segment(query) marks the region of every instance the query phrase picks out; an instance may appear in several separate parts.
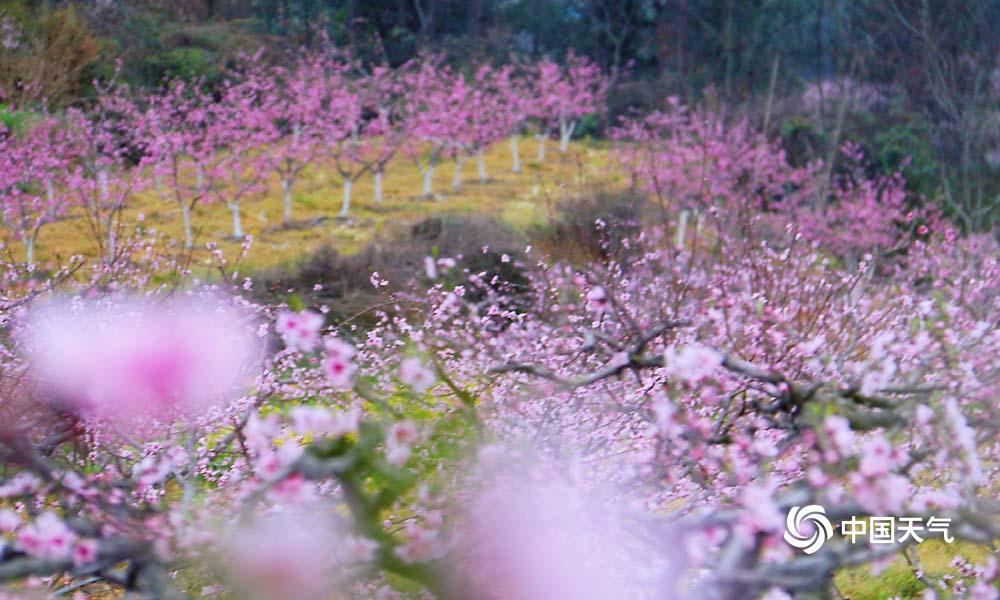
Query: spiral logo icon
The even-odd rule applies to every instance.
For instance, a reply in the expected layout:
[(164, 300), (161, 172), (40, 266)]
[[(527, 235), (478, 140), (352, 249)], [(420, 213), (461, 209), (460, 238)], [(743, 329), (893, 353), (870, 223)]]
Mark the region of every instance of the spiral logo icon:
[[(812, 554), (818, 551), (833, 534), (833, 528), (830, 520), (826, 517), (824, 507), (817, 505), (810, 505), (802, 507), (796, 506), (790, 508), (786, 518), (786, 529), (784, 535), (785, 541), (792, 546), (802, 550), (806, 554)], [(808, 521), (814, 525), (810, 536), (803, 533), (803, 523)]]

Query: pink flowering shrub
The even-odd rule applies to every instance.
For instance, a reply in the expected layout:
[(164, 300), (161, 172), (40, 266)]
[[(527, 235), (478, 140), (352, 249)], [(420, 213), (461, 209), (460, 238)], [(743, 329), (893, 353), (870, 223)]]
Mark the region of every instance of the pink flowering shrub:
[[(690, 236), (687, 212), (707, 215), (720, 236), (745, 236), (756, 230), (773, 237), (791, 223), (805, 238), (831, 252), (856, 260), (865, 254), (893, 250), (905, 246), (913, 235), (926, 236), (937, 221), (928, 214), (908, 208), (909, 201), (902, 175), (871, 177), (866, 174), (864, 157), (859, 147), (848, 142), (842, 150), (845, 172), (831, 177), (818, 163), (800, 167), (790, 165), (782, 149), (742, 119), (729, 124), (723, 116), (689, 109), (669, 98), (667, 110), (624, 121), (612, 134), (623, 142), (618, 154), (621, 164), (630, 175), (633, 186), (657, 198), (662, 205), (682, 214), (677, 236), (679, 242)], [(770, 223), (770, 232), (761, 229), (761, 223)]]
[[(30, 353), (31, 414), (46, 415), (47, 427), (0, 427), (11, 470), (0, 485), (0, 536), (11, 550), (2, 562), (47, 573), (114, 580), (114, 566), (127, 561), (138, 575), (123, 588), (166, 595), (183, 593), (167, 573), (179, 568), (204, 585), (192, 595), (231, 591), (247, 598), (311, 598), (328, 591), (389, 598), (406, 586), (444, 598), (500, 595), (542, 599), (564, 589), (581, 598), (613, 595), (740, 598), (820, 589), (844, 566), (880, 560), (917, 542), (886, 547), (833, 539), (811, 556), (784, 543), (785, 514), (794, 506), (821, 504), (829, 515), (950, 517), (949, 535), (977, 544), (992, 539), (990, 494), (997, 476), (994, 356), (1000, 344), (993, 319), (1000, 301), (1000, 259), (987, 241), (933, 236), (914, 245), (906, 261), (842, 272), (823, 254), (789, 237), (781, 247), (724, 239), (679, 247), (653, 228), (628, 242), (628, 259), (577, 266), (537, 262), (517, 303), (501, 301), (512, 289), (467, 270), (400, 297), (411, 309), (383, 313), (371, 330), (328, 321), (318, 312), (261, 307), (192, 291), (205, 301), (94, 300), (34, 307), (16, 323), (19, 351)], [(951, 589), (988, 590), (997, 569), (974, 562), (957, 578), (932, 580)], [(262, 369), (252, 372), (254, 342), (275, 333)], [(163, 422), (151, 438), (133, 421), (141, 417)], [(35, 514), (25, 508), (43, 499), (49, 509)], [(240, 314), (270, 315), (262, 324)]]

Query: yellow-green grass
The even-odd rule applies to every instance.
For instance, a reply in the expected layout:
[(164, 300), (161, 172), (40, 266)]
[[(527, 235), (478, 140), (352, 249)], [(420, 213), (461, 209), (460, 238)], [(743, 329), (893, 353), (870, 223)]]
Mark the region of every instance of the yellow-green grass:
[[(883, 570), (875, 574), (870, 564), (844, 570), (837, 574), (835, 580), (837, 587), (843, 596), (852, 600), (886, 600), (890, 598), (920, 598), (926, 588), (925, 584), (918, 580), (913, 569), (903, 556), (899, 555)], [(990, 550), (985, 546), (957, 541), (951, 544), (938, 540), (928, 540), (916, 546), (919, 566), (928, 579), (935, 581), (945, 574), (955, 575), (955, 570), (951, 565), (952, 560), (958, 555), (975, 564), (985, 564)]]
[[(465, 160), (463, 185), (459, 191), (452, 188), (454, 161), (444, 160), (437, 165), (434, 181), (435, 198), (421, 198), (422, 176), (413, 162), (401, 157), (389, 164), (383, 182), (384, 202), (375, 203), (373, 177), (368, 173), (355, 183), (350, 217), (338, 219), (342, 198), (342, 179), (328, 162), (320, 160), (305, 171), (294, 187), (293, 226), (284, 227), (282, 193), (277, 181), (271, 176), (267, 190), (244, 200), (241, 211), (244, 231), (255, 239), (244, 265), (246, 271), (294, 263), (327, 243), (347, 254), (361, 249), (376, 236), (390, 232), (394, 226), (410, 224), (435, 214), (477, 215), (494, 217), (520, 230), (545, 222), (552, 204), (590, 185), (620, 185), (625, 180), (613, 170), (613, 161), (604, 143), (586, 141), (574, 142), (564, 155), (550, 142), (545, 161), (535, 162), (536, 143), (527, 137), (521, 141), (523, 168), (521, 174), (512, 173), (510, 145), (502, 142), (489, 149), (485, 157), (490, 181), (480, 184), (474, 159)], [(95, 256), (96, 245), (83, 214), (75, 208), (64, 219), (44, 226), (35, 252), (40, 265), (74, 255)], [(206, 242), (216, 242), (229, 257), (237, 255), (240, 243), (232, 238), (232, 218), (229, 208), (223, 203), (196, 206), (192, 220), (195, 232), (196, 260), (207, 260)], [(180, 208), (174, 203), (161, 200), (151, 185), (135, 196), (123, 215), (126, 223), (134, 225), (141, 214), (144, 226), (158, 229), (176, 240), (183, 240)], [(23, 247), (5, 231), (4, 243), (23, 258)]]

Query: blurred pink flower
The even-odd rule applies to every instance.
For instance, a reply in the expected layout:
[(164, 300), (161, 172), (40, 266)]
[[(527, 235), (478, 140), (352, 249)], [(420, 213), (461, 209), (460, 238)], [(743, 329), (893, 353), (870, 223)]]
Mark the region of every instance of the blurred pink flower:
[(690, 382), (695, 382), (712, 374), (723, 362), (723, 355), (715, 350), (699, 345), (687, 345), (678, 350), (672, 346), (665, 351), (665, 367), (669, 375)]
[(22, 519), (12, 509), (0, 509), (0, 533), (9, 533), (14, 531), (20, 526)]
[(74, 563), (77, 567), (85, 565), (96, 561), (98, 553), (98, 544), (96, 540), (84, 539), (86, 540), (79, 540), (73, 550), (72, 554)]
[(278, 314), (276, 321), (276, 330), (288, 346), (307, 352), (314, 350), (320, 338), (320, 333), (324, 320), (321, 314), (310, 311), (302, 311), (297, 313), (288, 311), (283, 311)]
[(323, 363), (323, 369), (330, 383), (337, 388), (347, 388), (352, 385), (353, 375), (356, 368), (352, 360), (356, 353), (354, 347), (338, 338), (329, 338), (324, 342), (326, 357)]
[(666, 558), (641, 535), (642, 525), (629, 519), (627, 510), (619, 511), (598, 491), (565, 481), (547, 470), (525, 465), (511, 466), (507, 474), (500, 473), (469, 506), (469, 512), (455, 549), (464, 563), (460, 572), (454, 572), (457, 597), (480, 599), (501, 597), (522, 600), (545, 600), (560, 598), (579, 600), (644, 597), (645, 574), (666, 565)]
[(29, 323), (29, 349), (41, 383), (50, 387), (56, 398), (85, 417), (96, 417), (130, 429), (130, 435), (139, 433), (132, 425), (147, 419), (166, 421), (197, 418), (239, 394), (254, 360), (259, 358), (259, 344), (236, 312), (213, 302), (124, 300), (102, 305), (53, 305), (36, 312)]
[(58, 560), (69, 558), (72, 551), (76, 536), (56, 514), (51, 512), (44, 512), (34, 522), (21, 530), (17, 537), (17, 545), (21, 550), (30, 555), (39, 558)]
[(338, 536), (335, 524), (326, 514), (313, 510), (279, 512), (258, 518), (248, 525), (225, 537), (221, 547), (223, 561), (235, 586), (244, 592), (242, 597), (266, 600), (312, 600), (330, 595), (332, 581), (332, 571), (338, 551)]
[(889, 442), (880, 434), (868, 439), (862, 444), (859, 468), (860, 473), (867, 477), (877, 477), (885, 474), (889, 472), (893, 465), (892, 456), (892, 448)]
[(409, 385), (416, 393), (423, 393), (432, 386), (436, 378), (432, 370), (426, 367), (419, 358), (411, 357), (403, 360), (400, 364), (400, 378), (404, 384)]

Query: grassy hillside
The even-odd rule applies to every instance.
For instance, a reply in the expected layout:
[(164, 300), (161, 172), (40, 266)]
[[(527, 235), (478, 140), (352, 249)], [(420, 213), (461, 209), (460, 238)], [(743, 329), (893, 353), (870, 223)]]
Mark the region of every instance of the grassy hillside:
[[(338, 218), (342, 197), (342, 180), (331, 167), (321, 162), (310, 167), (294, 189), (294, 224), (288, 228), (282, 224), (282, 195), (277, 181), (272, 180), (268, 189), (243, 203), (242, 215), (244, 230), (255, 239), (246, 265), (257, 269), (292, 263), (326, 243), (347, 254), (359, 250), (375, 236), (435, 214), (488, 215), (519, 229), (545, 222), (554, 203), (587, 185), (623, 185), (623, 177), (612, 172), (608, 149), (596, 142), (574, 142), (566, 155), (560, 154), (554, 144), (550, 144), (545, 162), (536, 162), (536, 141), (525, 138), (521, 143), (523, 173), (512, 173), (509, 144), (496, 144), (486, 155), (489, 182), (479, 183), (474, 160), (465, 162), (463, 187), (457, 191), (452, 188), (454, 162), (443, 161), (435, 173), (435, 199), (420, 197), (422, 178), (413, 162), (400, 158), (390, 164), (384, 179), (384, 202), (378, 205), (373, 199), (373, 178), (368, 174), (355, 184), (350, 218)], [(86, 222), (79, 210), (73, 210), (61, 221), (44, 226), (38, 245), (39, 263), (76, 254), (94, 256), (96, 248)], [(135, 224), (139, 218), (146, 227), (155, 228), (175, 239), (183, 239), (180, 210), (176, 204), (162, 201), (152, 188), (142, 191), (125, 213), (126, 222)], [(230, 254), (238, 249), (240, 242), (231, 238), (231, 213), (225, 204), (199, 205), (193, 214), (198, 259), (206, 257), (205, 243), (216, 242)], [(6, 233), (5, 241), (19, 257), (24, 254), (20, 244)]]

